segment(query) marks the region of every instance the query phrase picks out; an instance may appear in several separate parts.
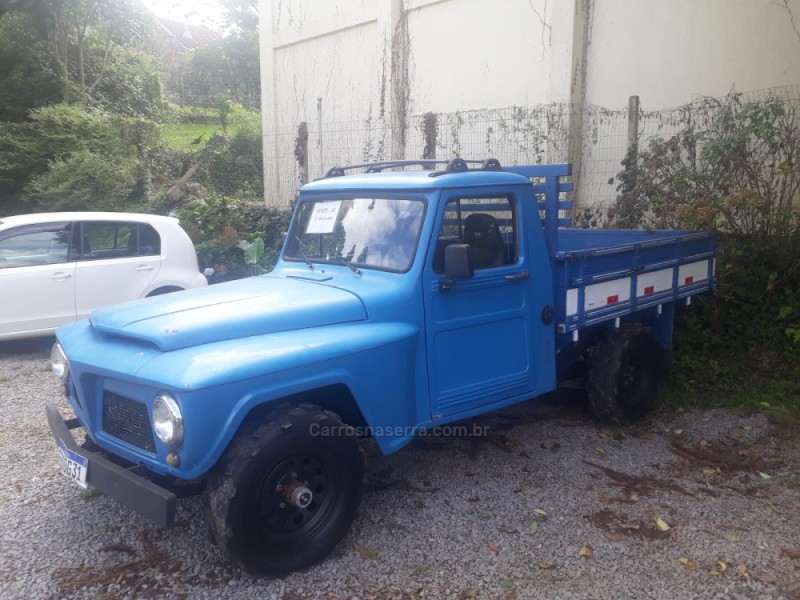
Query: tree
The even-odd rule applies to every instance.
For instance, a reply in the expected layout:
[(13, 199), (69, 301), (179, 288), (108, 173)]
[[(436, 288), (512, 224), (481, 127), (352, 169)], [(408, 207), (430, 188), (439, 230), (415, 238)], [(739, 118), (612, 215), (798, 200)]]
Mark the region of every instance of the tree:
[(258, 32), (259, 19), (258, 4), (257, 0), (223, 0), (223, 6), (226, 12), (225, 19), (225, 23), (241, 31)]
[[(146, 25), (146, 18), (142, 12), (141, 4), (134, 0), (46, 0), (49, 22), (49, 37), (52, 61), (61, 84), (62, 100), (68, 103), (78, 100), (84, 101), (96, 99), (94, 92), (105, 80), (112, 77), (113, 67), (116, 61), (117, 73), (121, 71), (117, 54), (132, 55), (134, 44), (141, 37)], [(148, 70), (143, 70), (140, 75), (146, 74)]]
[(0, 14), (0, 121), (21, 121), (25, 119), (29, 109), (52, 103), (58, 99), (58, 87), (56, 78), (45, 69), (47, 52), (46, 45), (39, 37), (34, 19), (29, 15), (15, 11)]
[(29, 109), (58, 102), (78, 102), (104, 108), (121, 114), (151, 116), (160, 112), (163, 106), (162, 93), (158, 72), (153, 59), (144, 53), (154, 22), (139, 0), (6, 0), (0, 7), (0, 87), (17, 100), (8, 104), (12, 117), (19, 121)]
[(193, 54), (189, 68), (184, 78), (184, 85), (191, 89), (191, 96), (208, 98), (210, 102), (223, 97), (252, 109), (260, 109), (260, 63), (258, 34), (254, 31), (240, 31), (227, 36), (218, 44), (202, 46)]

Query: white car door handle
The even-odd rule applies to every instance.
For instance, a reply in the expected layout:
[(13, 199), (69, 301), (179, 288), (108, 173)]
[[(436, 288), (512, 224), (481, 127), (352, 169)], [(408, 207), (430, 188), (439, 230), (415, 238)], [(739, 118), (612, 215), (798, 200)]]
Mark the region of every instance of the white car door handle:
[(155, 268), (151, 265), (143, 264), (136, 267), (136, 271), (150, 271), (154, 269)]
[(51, 279), (60, 281), (63, 280), (69, 279), (71, 276), (71, 274), (63, 272), (56, 272), (51, 275)]

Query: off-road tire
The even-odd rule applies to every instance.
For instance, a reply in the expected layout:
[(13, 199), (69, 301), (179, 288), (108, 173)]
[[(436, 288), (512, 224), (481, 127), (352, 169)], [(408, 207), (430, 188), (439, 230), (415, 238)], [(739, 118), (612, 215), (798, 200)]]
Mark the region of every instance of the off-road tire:
[(649, 327), (639, 324), (626, 324), (616, 330), (604, 332), (599, 341), (587, 351), (587, 389), (589, 402), (593, 412), (598, 419), (623, 424), (641, 419), (658, 405), (658, 389), (667, 371), (668, 353), (657, 341)]
[[(282, 405), (274, 410), (254, 428), (245, 429), (237, 435), (210, 477), (206, 494), (208, 519), (212, 536), (228, 557), (255, 575), (283, 576), (322, 561), (348, 532), (360, 503), (365, 465), (364, 456), (351, 428), (345, 426), (338, 415), (313, 405), (303, 404), (297, 406)], [(288, 478), (305, 482), (314, 494), (314, 500), (306, 510), (292, 506), (278, 490)]]

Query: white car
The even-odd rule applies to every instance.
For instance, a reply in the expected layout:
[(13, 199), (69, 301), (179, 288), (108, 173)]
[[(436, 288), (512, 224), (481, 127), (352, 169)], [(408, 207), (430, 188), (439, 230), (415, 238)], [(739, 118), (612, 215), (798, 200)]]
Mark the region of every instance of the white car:
[(175, 218), (143, 214), (86, 212), (44, 213), (0, 218), (0, 340), (48, 335), (61, 325), (86, 317), (95, 309), (126, 301), (207, 285), (207, 279), (199, 270), (194, 246)]

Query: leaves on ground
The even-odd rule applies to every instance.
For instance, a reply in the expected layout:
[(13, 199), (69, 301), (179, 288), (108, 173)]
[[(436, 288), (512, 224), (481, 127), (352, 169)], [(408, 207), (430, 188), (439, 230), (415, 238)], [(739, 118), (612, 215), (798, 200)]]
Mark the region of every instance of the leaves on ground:
[(584, 463), (602, 472), (615, 483), (611, 484), (621, 487), (626, 491), (634, 491), (639, 495), (652, 495), (653, 490), (657, 488), (688, 496), (694, 496), (692, 492), (670, 481), (647, 475), (638, 476), (624, 473), (584, 460)]
[(800, 551), (795, 550), (786, 548), (782, 548), (780, 554), (781, 556), (786, 557), (792, 559), (800, 559)]
[[(676, 443), (672, 445), (671, 452), (682, 459), (690, 461), (707, 468), (715, 469), (719, 472), (724, 471), (761, 471), (768, 467), (762, 455), (735, 446), (724, 442), (711, 442), (704, 440), (690, 447), (683, 446)], [(711, 474), (704, 470), (704, 474)]]
[(659, 529), (660, 530), (665, 532), (670, 530), (671, 528), (665, 521), (660, 518), (656, 518), (655, 521), (656, 524)]
[(594, 559), (594, 551), (592, 547), (588, 545), (583, 545), (579, 551), (579, 556), (585, 558), (590, 559)]
[(365, 560), (372, 559), (376, 558), (379, 554), (379, 551), (374, 549), (369, 548), (357, 542), (353, 544), (354, 550), (358, 553), (361, 558)]
[(498, 553), (500, 549), (498, 545), (496, 544), (490, 539), (487, 543), (489, 550), (495, 553)]
[(664, 539), (670, 537), (671, 529), (663, 530), (656, 526), (658, 524), (653, 520), (644, 521), (638, 520), (628, 521), (625, 517), (608, 509), (604, 509), (586, 517), (593, 524), (606, 532), (606, 537), (611, 541), (620, 541), (622, 536), (637, 537), (648, 539)]
[(785, 586), (785, 589), (784, 587), (786, 593), (792, 593), (797, 592), (800, 588), (800, 580), (799, 580), (792, 582)]
[(750, 575), (747, 570), (747, 567), (743, 564), (741, 564), (736, 567), (736, 571), (739, 576), (746, 579), (750, 579)]

